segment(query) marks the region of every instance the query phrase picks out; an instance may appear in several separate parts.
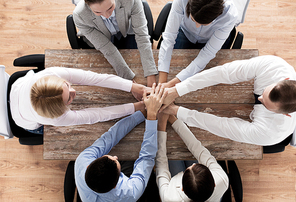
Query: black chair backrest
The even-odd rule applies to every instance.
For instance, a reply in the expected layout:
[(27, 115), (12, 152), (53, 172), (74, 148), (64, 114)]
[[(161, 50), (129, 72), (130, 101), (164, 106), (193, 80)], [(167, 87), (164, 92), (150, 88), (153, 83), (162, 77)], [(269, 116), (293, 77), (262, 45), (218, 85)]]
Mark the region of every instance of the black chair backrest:
[(282, 152), (286, 149), (285, 148), (290, 142), (292, 138), (293, 134), (291, 134), (291, 135), (286, 138), (286, 139), (279, 143), (274, 145), (268, 146), (263, 146), (263, 153), (267, 154), (270, 153), (277, 153)]
[(15, 73), (11, 75), (8, 82), (7, 93), (7, 102), (8, 118), (10, 125), (11, 130), (14, 136), (19, 137), (17, 138), (25, 137), (29, 138), (32, 137), (39, 136), (41, 135), (34, 134), (18, 126), (12, 118), (10, 104), (10, 93), (12, 84), (19, 78), (25, 76), (26, 74), (29, 70), (25, 70), (23, 71), (15, 72)]

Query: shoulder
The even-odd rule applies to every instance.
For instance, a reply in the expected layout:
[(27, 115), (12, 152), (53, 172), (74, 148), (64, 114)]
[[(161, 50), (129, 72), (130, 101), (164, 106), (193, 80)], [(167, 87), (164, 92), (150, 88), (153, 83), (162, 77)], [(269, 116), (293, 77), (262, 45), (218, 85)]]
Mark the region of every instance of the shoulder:
[(83, 17), (87, 17), (92, 16), (92, 12), (89, 7), (84, 1), (85, 0), (81, 1), (80, 1), (75, 8), (73, 12), (74, 19), (75, 19), (76, 21), (78, 16)]

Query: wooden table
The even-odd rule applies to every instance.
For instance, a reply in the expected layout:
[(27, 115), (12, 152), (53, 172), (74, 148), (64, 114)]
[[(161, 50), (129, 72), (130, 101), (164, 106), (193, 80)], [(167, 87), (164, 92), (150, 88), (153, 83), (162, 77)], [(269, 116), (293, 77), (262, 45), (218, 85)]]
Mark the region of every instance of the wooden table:
[[(197, 92), (193, 92), (176, 99), (176, 104), (184, 107), (225, 117), (238, 117), (249, 121), (249, 115), (253, 108), (254, 99), (253, 94), (253, 81), (248, 81), (230, 85), (225, 85), (221, 84), (203, 89)], [(118, 119), (106, 122), (98, 123), (90, 125), (84, 125), (61, 127), (45, 126), (44, 137), (44, 159), (64, 159), (75, 160), (77, 156), (110, 128)], [(100, 73), (116, 74), (114, 70), (101, 53), (95, 50), (45, 50), (45, 67), (58, 66), (88, 70)], [(219, 160), (244, 159), (262, 159), (262, 147), (260, 146), (237, 142), (227, 139), (219, 137), (199, 128), (190, 127), (191, 130), (207, 149)], [(89, 86), (74, 86), (77, 92), (77, 96), (71, 105), (71, 109), (80, 109), (88, 107), (102, 107), (125, 103), (136, 102), (131, 93), (122, 92), (122, 91)], [(110, 155), (117, 155), (120, 160), (135, 160), (138, 156), (143, 138), (145, 127), (144, 122), (135, 128), (127, 135), (111, 150)], [(181, 139), (168, 124), (167, 132), (168, 132), (167, 149), (168, 159), (181, 159), (185, 160), (194, 158)], [(220, 50), (215, 58), (205, 68), (209, 68), (229, 62), (234, 60), (247, 59), (258, 56), (258, 50), (253, 50), (244, 49), (240, 50)], [(174, 50), (172, 56), (170, 73), (168, 80), (172, 79), (180, 70), (188, 65), (198, 54), (199, 50)], [(146, 84), (146, 79), (144, 79), (142, 67), (138, 50), (120, 50), (121, 53), (129, 66), (136, 74), (135, 80), (139, 83)], [(157, 65), (158, 50), (153, 50), (154, 57)]]

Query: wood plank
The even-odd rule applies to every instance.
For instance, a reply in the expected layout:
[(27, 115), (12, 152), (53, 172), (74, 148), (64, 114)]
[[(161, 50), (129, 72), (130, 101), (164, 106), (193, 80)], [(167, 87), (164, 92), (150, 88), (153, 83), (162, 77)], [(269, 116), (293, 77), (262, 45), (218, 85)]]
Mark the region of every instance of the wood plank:
[[(44, 138), (44, 159), (75, 159), (81, 152), (112, 127), (117, 120), (113, 120), (111, 121), (87, 125), (60, 127), (46, 126), (46, 134)], [(196, 138), (200, 140), (204, 146), (210, 150), (212, 154), (218, 159), (262, 159), (262, 147), (260, 146), (236, 142), (214, 135), (207, 131), (194, 127), (190, 127), (191, 131), (195, 134)], [(110, 155), (117, 155), (120, 160), (135, 160), (138, 156), (143, 138), (145, 127), (144, 123), (141, 123), (120, 141), (120, 143), (111, 150)], [(220, 104), (184, 104), (184, 106), (190, 109), (195, 109), (202, 112), (211, 113), (223, 117), (237, 117), (249, 121), (249, 113), (252, 111), (253, 105), (249, 104), (234, 104), (230, 105)], [(169, 159), (195, 159), (187, 149), (183, 142), (169, 125), (167, 128), (168, 135), (167, 150)], [(85, 106), (93, 107), (96, 106), (108, 106), (107, 104), (99, 105), (90, 105), (86, 104)], [(82, 107), (81, 103), (73, 106), (76, 110)]]

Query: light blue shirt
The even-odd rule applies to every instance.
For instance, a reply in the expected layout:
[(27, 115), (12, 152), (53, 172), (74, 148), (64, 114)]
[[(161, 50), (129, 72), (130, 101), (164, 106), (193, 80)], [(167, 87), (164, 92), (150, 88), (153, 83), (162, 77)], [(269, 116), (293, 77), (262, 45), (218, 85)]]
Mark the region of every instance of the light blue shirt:
[(216, 18), (213, 22), (206, 26), (201, 26), (197, 29), (195, 22), (191, 18), (186, 16), (186, 6), (189, 0), (173, 0), (172, 7), (168, 19), (165, 30), (163, 34), (163, 40), (160, 47), (158, 65), (158, 71), (160, 71), (169, 73), (171, 56), (172, 56), (172, 52), (178, 33), (180, 27), (184, 33), (189, 40), (193, 43), (199, 42), (200, 43), (207, 43), (204, 47), (199, 53), (197, 57), (184, 69), (176, 76), (180, 81), (182, 81), (204, 69), (208, 62), (215, 57), (217, 52), (219, 51), (237, 22), (238, 13), (236, 8), (232, 0), (226, 0), (224, 4), (224, 10), (222, 14)]
[(91, 162), (100, 157), (109, 153), (112, 148), (127, 134), (137, 125), (145, 120), (145, 118), (141, 112), (137, 111), (132, 115), (125, 118), (119, 121), (89, 147), (80, 154), (76, 160), (75, 165), (75, 177), (76, 185), (82, 201), (88, 202), (101, 201), (105, 202), (112, 201), (127, 201), (125, 202), (137, 201), (143, 193), (147, 185), (150, 175), (155, 163), (155, 158), (157, 150), (157, 120), (146, 120), (146, 127), (139, 157), (135, 162), (133, 172), (129, 178), (122, 173), (121, 173), (116, 187), (108, 192), (103, 194), (92, 191), (87, 185), (84, 178), (87, 167)]
[(112, 35), (118, 34), (116, 33), (120, 31), (118, 25), (115, 15), (115, 11), (114, 9), (110, 17), (108, 18), (105, 17), (101, 15), (100, 17), (101, 17), (104, 22), (104, 23)]

